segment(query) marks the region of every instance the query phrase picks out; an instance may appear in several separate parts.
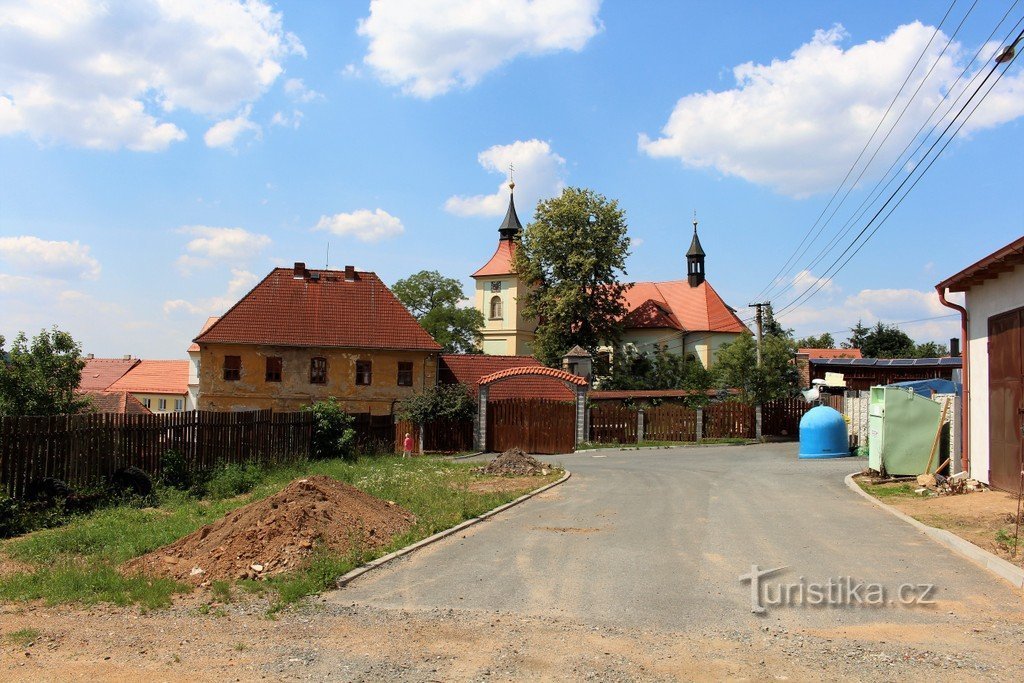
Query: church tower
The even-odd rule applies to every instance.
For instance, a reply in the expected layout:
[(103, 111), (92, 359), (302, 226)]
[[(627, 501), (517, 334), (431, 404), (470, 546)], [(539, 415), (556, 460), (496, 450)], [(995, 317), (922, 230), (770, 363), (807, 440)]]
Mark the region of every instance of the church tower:
[(497, 248), (489, 261), (472, 275), (475, 281), (475, 306), (483, 314), (484, 326), (481, 330), (483, 353), (491, 355), (531, 355), (536, 322), (524, 320), (517, 300), (524, 287), (514, 269), (513, 259), (523, 227), (516, 212), (514, 201), (514, 181), (509, 180), (510, 195), (507, 212), (499, 228), (499, 238)]
[(693, 226), (694, 230), (692, 240), (689, 248), (686, 254), (687, 262), (688, 282), (690, 287), (697, 287), (705, 281), (705, 253), (700, 243), (697, 231), (698, 222), (695, 214), (693, 220)]

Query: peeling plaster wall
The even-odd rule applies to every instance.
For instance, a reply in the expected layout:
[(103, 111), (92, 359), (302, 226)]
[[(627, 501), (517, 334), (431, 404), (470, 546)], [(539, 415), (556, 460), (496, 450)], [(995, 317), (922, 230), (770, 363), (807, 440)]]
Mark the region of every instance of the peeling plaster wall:
[[(226, 411), (271, 408), (282, 411), (297, 410), (313, 402), (333, 396), (339, 400), (347, 412), (391, 415), (394, 403), (436, 383), (438, 356), (435, 352), (258, 346), (223, 344), (202, 344), (199, 368), (199, 409)], [(327, 358), (327, 384), (313, 384), (309, 382), (311, 357)], [(358, 387), (355, 382), (356, 360), (370, 360), (373, 364), (372, 385)], [(241, 356), (240, 380), (227, 382), (223, 377), (224, 358), (227, 354)], [(281, 382), (269, 382), (265, 380), (266, 357), (281, 356), (283, 365)], [(413, 386), (397, 386), (397, 374), (399, 361), (413, 362)]]

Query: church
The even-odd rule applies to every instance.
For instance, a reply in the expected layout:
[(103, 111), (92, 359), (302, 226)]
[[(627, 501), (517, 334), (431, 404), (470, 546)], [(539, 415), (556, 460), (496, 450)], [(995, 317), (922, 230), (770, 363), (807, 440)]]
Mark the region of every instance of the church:
[[(692, 239), (686, 254), (686, 279), (657, 282), (635, 282), (623, 294), (627, 312), (623, 320), (622, 348), (650, 354), (660, 347), (666, 351), (682, 355), (709, 368), (713, 366), (718, 349), (749, 330), (706, 279), (705, 265), (706, 257), (698, 236), (698, 223), (694, 217)], [(537, 321), (523, 317), (516, 298), (526, 285), (520, 281), (514, 269), (513, 258), (522, 227), (514, 203), (514, 182), (510, 182), (509, 206), (500, 227), (497, 248), (489, 260), (472, 275), (475, 282), (475, 306), (483, 313), (482, 352), (489, 355), (531, 355)]]

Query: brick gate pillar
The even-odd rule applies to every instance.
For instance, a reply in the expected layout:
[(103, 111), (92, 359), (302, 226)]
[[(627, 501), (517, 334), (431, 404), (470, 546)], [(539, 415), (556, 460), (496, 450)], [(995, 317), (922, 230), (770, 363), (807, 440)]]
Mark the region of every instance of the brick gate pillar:
[(476, 429), (474, 431), (474, 447), (478, 452), (482, 452), (486, 450), (486, 437), (488, 394), (489, 386), (481, 385), (478, 391), (478, 413)]
[(587, 385), (578, 385), (576, 388), (576, 429), (575, 446), (577, 447), (587, 440), (586, 427), (586, 405)]

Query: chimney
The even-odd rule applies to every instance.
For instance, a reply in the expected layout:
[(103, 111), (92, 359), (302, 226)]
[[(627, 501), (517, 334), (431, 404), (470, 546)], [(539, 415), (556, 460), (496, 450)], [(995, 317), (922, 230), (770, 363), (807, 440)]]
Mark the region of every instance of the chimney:
[(132, 359), (132, 355), (130, 354), (124, 354), (123, 356), (123, 360), (130, 360)]
[(960, 346), (960, 340), (958, 337), (950, 338), (949, 351), (950, 357), (961, 357)]
[(86, 355), (86, 359), (91, 360), (95, 358), (94, 354), (93, 353), (89, 353), (87, 354)]
[(356, 274), (355, 267), (351, 265), (347, 265), (344, 270), (345, 274), (345, 282), (353, 282), (357, 279)]
[(300, 280), (305, 279), (306, 275), (306, 267), (304, 262), (295, 262), (293, 269), (293, 279)]

